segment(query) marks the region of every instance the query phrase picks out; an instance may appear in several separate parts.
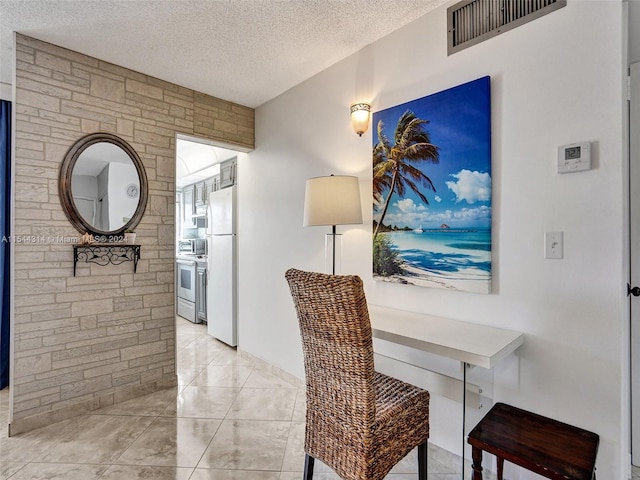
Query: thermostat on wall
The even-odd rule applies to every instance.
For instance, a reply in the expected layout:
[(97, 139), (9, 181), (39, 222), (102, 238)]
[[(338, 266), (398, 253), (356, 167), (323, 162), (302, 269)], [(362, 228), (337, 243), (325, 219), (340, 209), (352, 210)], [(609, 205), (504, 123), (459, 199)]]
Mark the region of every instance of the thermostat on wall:
[(558, 147), (558, 173), (570, 173), (587, 170), (591, 169), (591, 151), (589, 142), (580, 142)]

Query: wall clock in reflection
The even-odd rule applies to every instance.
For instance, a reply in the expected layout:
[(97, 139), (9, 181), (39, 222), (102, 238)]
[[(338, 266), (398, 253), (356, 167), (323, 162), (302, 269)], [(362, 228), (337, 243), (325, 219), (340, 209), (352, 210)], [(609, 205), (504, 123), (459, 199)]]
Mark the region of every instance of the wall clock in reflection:
[(126, 191), (127, 196), (131, 198), (135, 198), (138, 196), (139, 192), (138, 186), (134, 184), (131, 184), (127, 186)]

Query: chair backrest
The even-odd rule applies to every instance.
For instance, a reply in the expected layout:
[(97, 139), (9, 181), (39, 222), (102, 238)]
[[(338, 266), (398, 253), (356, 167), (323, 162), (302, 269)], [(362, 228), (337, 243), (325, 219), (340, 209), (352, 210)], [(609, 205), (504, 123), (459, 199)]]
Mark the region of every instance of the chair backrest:
[(357, 276), (330, 275), (290, 269), (285, 275), (290, 287), (299, 322), (304, 355), (307, 395), (307, 426), (311, 419), (318, 429), (329, 423), (360, 431), (363, 436), (368, 436), (367, 430), (375, 419), (374, 363), (371, 327), (362, 280)]

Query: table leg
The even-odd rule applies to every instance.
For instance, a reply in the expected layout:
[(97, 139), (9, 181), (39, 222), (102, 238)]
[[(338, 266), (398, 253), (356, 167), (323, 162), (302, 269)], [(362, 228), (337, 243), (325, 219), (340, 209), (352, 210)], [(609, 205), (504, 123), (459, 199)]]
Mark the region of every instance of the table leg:
[(500, 457), (496, 457), (497, 465), (497, 479), (499, 480), (503, 480), (503, 473), (504, 459)]
[(472, 476), (472, 480), (483, 480), (482, 469), (483, 471), (482, 464), (482, 450), (472, 445), (472, 462), (473, 460), (472, 468), (473, 472)]
[(461, 365), (463, 373), (463, 377), (462, 408), (462, 473), (461, 478), (464, 480), (465, 476), (465, 450), (466, 428), (466, 398), (467, 376), (467, 362), (461, 362)]

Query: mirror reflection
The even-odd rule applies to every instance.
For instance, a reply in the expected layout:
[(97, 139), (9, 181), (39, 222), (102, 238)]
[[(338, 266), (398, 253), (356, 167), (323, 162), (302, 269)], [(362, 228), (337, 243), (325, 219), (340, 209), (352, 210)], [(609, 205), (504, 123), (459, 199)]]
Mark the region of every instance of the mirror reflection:
[(72, 145), (61, 164), (59, 184), (59, 194), (63, 211), (73, 226), (82, 234), (89, 233), (99, 241), (115, 242), (127, 228), (133, 230), (141, 221), (147, 204), (148, 190), (147, 178), (143, 164), (135, 150), (125, 141), (117, 136), (109, 133), (94, 133), (85, 136)]
[(120, 230), (129, 222), (137, 209), (140, 197), (140, 184), (137, 171), (131, 159), (125, 151), (115, 144), (103, 142), (93, 144), (84, 150), (78, 158), (72, 172), (71, 183), (72, 197), (78, 213), (88, 225), (99, 231), (108, 232)]

